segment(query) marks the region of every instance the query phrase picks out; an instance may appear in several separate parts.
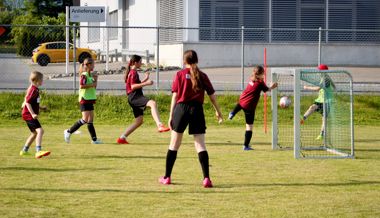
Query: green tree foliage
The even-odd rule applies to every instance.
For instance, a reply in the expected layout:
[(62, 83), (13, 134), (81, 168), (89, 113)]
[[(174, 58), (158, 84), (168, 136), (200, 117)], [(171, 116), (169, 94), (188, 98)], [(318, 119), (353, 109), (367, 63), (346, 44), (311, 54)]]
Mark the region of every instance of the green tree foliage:
[(55, 0), (26, 0), (25, 3), (24, 2), (26, 10), (34, 16), (39, 17), (47, 16), (52, 17), (58, 17), (60, 13), (65, 13), (65, 7), (68, 6), (72, 6), (72, 0), (63, 0), (59, 1)]

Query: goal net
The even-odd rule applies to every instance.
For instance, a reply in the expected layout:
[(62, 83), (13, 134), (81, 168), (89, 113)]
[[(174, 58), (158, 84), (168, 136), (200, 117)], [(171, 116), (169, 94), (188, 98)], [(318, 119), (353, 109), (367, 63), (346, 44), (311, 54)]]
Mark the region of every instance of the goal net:
[[(353, 118), (353, 94), (352, 77), (347, 71), (335, 70), (324, 71), (305, 69), (271, 68), (272, 82), (278, 82), (278, 88), (272, 91), (272, 149), (294, 148), (294, 158), (354, 158)], [(286, 108), (281, 108), (278, 103), (281, 96), (287, 96), (292, 100), (292, 104)]]

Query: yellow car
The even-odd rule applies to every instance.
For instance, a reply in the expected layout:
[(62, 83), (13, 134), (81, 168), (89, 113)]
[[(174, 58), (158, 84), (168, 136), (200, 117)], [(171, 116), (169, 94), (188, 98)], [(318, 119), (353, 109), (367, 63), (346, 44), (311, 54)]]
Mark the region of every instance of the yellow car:
[[(43, 43), (38, 47), (33, 50), (32, 62), (37, 63), (41, 66), (45, 66), (49, 63), (53, 63), (64, 62), (66, 61), (66, 42), (46, 42), (48, 43)], [(96, 60), (97, 56), (96, 52), (93, 50), (86, 48), (76, 48), (76, 61), (78, 61), (82, 63), (84, 59), (90, 57)], [(69, 56), (69, 60), (73, 62), (73, 44), (70, 43)]]

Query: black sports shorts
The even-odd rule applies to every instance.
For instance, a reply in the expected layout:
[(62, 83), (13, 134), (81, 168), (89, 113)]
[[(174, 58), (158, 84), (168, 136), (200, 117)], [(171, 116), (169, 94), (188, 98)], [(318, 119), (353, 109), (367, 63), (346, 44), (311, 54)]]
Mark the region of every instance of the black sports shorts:
[(173, 112), (173, 117), (172, 122), (171, 124), (174, 131), (179, 133), (183, 133), (188, 125), (189, 125), (189, 127), (188, 131), (190, 135), (197, 134), (205, 134), (206, 126), (203, 108), (202, 104), (198, 102), (189, 102), (185, 103), (180, 103), (176, 104), (176, 105)]
[(27, 125), (31, 132), (35, 132), (36, 129), (41, 128), (41, 124), (39, 123), (38, 119), (35, 119), (31, 120), (26, 120)]

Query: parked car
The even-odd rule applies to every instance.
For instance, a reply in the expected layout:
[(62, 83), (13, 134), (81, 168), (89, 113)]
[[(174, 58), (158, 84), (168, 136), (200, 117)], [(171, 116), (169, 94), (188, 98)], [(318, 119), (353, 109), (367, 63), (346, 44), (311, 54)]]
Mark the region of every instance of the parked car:
[[(33, 50), (32, 62), (37, 63), (41, 66), (45, 66), (49, 63), (53, 63), (64, 62), (66, 61), (66, 42), (46, 42), (48, 43), (43, 43)], [(91, 57), (95, 60), (97, 57), (97, 55), (95, 51), (87, 48), (76, 48), (76, 61), (83, 62), (85, 58)], [(70, 43), (69, 56), (69, 60), (73, 62), (73, 44)]]

